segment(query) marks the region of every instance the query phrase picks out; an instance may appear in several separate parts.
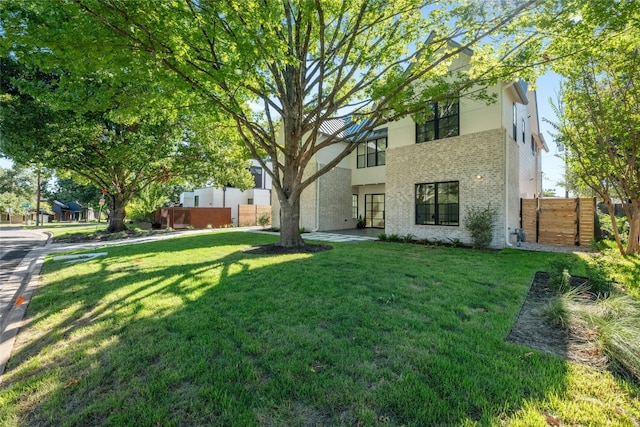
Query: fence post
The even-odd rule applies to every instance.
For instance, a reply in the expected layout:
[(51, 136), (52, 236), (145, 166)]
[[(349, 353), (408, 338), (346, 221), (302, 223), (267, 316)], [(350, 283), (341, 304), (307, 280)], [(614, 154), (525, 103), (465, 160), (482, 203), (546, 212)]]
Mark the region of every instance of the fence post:
[(576, 229), (575, 227), (576, 232), (574, 238), (574, 245), (576, 246), (580, 246), (580, 199), (578, 196), (575, 200), (576, 204), (576, 210), (575, 208), (576, 216), (576, 221), (575, 219)]
[(540, 210), (541, 212), (540, 205), (540, 200), (537, 196), (536, 199), (536, 216), (535, 233), (536, 231), (535, 242), (539, 244), (539, 235), (540, 215)]

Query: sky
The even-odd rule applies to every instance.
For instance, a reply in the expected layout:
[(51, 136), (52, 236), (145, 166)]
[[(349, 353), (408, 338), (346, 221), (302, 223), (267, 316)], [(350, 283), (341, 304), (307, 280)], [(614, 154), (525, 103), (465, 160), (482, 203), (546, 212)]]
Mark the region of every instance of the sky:
[(551, 125), (544, 120), (556, 121), (556, 117), (550, 105), (550, 100), (557, 104), (558, 95), (560, 87), (561, 76), (552, 72), (548, 72), (538, 79), (536, 89), (540, 130), (550, 151), (542, 154), (543, 189), (555, 189), (555, 195), (559, 197), (564, 197), (565, 193), (565, 188), (557, 184), (564, 179), (564, 159), (558, 158), (556, 143), (552, 135), (553, 129)]

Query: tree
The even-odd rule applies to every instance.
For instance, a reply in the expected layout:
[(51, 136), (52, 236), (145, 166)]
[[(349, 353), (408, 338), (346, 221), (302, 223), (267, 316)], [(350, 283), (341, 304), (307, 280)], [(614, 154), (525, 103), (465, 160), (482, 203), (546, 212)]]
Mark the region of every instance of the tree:
[(49, 188), (44, 190), (43, 194), (51, 204), (56, 200), (61, 201), (76, 201), (82, 205), (89, 206), (96, 205), (102, 195), (101, 189), (92, 184), (80, 184), (69, 177), (57, 177), (56, 181)]
[(132, 217), (136, 220), (149, 222), (153, 221), (153, 214), (156, 209), (166, 203), (170, 200), (168, 188), (160, 184), (154, 183), (149, 186), (142, 191), (133, 199), (131, 205)]
[(14, 163), (11, 167), (6, 169), (0, 166), (0, 194), (10, 193), (13, 194), (24, 202), (34, 203), (37, 191), (37, 175), (33, 170)]
[(70, 171), (84, 183), (106, 190), (110, 213), (107, 233), (125, 230), (126, 204), (151, 183), (169, 181), (200, 174), (207, 177), (215, 176), (243, 187), (249, 187), (250, 179), (244, 154), (238, 145), (225, 138), (229, 133), (222, 128), (215, 134), (208, 133), (206, 118), (213, 117), (202, 110), (193, 109), (187, 114), (175, 114), (159, 111), (140, 113), (123, 118), (117, 108), (118, 104), (128, 107), (125, 94), (147, 89), (152, 93), (154, 89), (147, 84), (122, 83), (109, 78), (102, 77), (100, 73), (76, 74), (63, 69), (48, 73), (21, 65), (14, 57), (3, 58), (3, 68), (12, 79), (4, 79), (1, 85), (3, 97), (0, 104), (4, 119), (1, 125), (0, 151), (20, 164), (38, 162), (50, 168), (65, 172)]
[[(38, 210), (41, 208), (38, 189), (38, 185), (42, 188), (50, 176), (50, 172), (41, 168), (35, 168), (25, 167), (15, 163), (12, 163), (10, 168), (7, 169), (0, 167), (0, 212), (5, 213), (13, 212), (15, 214), (26, 212), (23, 203), (30, 203), (31, 209)], [(37, 218), (38, 223), (40, 218)]]
[[(174, 3), (145, 0), (116, 1), (72, 0), (63, 4), (11, 2), (5, 20), (5, 34), (13, 40), (12, 48), (25, 57), (48, 56), (31, 48), (36, 46), (84, 60), (73, 63), (77, 66), (93, 66), (124, 77), (152, 76), (156, 83), (193, 91), (201, 101), (209, 103), (233, 119), (249, 152), (268, 170), (262, 159), (267, 155), (273, 161), (272, 180), (281, 208), (281, 232), (278, 244), (289, 248), (304, 245), (299, 232), (300, 197), (304, 189), (346, 157), (374, 128), (392, 120), (423, 110), (425, 103), (457, 95), (482, 96), (481, 88), (502, 79), (533, 76), (529, 65), (542, 39), (525, 30), (537, 19), (547, 19), (550, 26), (556, 16), (553, 1), (485, 1), (427, 2), (415, 0), (291, 1), (267, 0), (256, 2), (182, 0)], [(340, 147), (333, 160), (314, 173), (304, 176), (308, 164), (320, 150), (331, 146)], [(450, 69), (451, 61), (472, 46), (476, 50), (467, 69)], [(344, 121), (328, 135), (322, 135), (321, 128), (330, 118)], [(500, 30), (503, 34), (501, 46), (491, 39)], [(122, 66), (128, 56), (126, 72)]]
[[(640, 31), (637, 24), (640, 19), (640, 10), (637, 6), (628, 8), (634, 2), (613, 2), (619, 7), (609, 22), (601, 16), (585, 13), (575, 24), (572, 37), (557, 42), (555, 49), (575, 52), (554, 65), (565, 77), (561, 93), (561, 105), (557, 108), (558, 120), (555, 127), (561, 142), (568, 148), (567, 161), (569, 172), (604, 200), (610, 215), (617, 245), (621, 253), (640, 253), (640, 115), (640, 88), (637, 83), (640, 79)], [(614, 213), (614, 201), (611, 197), (616, 197), (622, 204), (630, 226), (627, 247), (623, 247)]]

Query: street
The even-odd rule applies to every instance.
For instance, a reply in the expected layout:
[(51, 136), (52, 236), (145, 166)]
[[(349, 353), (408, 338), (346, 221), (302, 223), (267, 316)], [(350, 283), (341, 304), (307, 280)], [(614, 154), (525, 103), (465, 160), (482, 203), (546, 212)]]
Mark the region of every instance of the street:
[(36, 231), (23, 230), (16, 227), (0, 227), (0, 292), (4, 287), (10, 277), (14, 274), (16, 269), (25, 256), (34, 248), (45, 245), (47, 236), (40, 232)]
[(34, 256), (26, 256), (30, 254), (31, 250), (45, 245), (48, 237), (45, 233), (33, 230), (25, 230), (15, 227), (0, 227), (0, 335), (2, 335), (7, 325), (9, 314), (14, 302), (23, 288), (31, 272), (32, 265), (35, 261)]

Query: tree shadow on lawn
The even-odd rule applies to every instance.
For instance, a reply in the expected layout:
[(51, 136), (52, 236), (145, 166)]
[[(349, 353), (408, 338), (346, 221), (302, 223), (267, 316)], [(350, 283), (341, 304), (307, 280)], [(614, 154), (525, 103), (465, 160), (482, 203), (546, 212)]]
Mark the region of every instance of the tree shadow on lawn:
[[(152, 256), (169, 250), (165, 241), (126, 250), (140, 268), (127, 261), (120, 271), (107, 272), (119, 259), (95, 261), (97, 269), (75, 278), (72, 292), (65, 281), (50, 274), (48, 283), (36, 293), (5, 375), (3, 390), (15, 390), (16, 415), (25, 425), (91, 425), (96, 424), (179, 425), (372, 425), (492, 423), (506, 412), (515, 412), (528, 400), (542, 400), (549, 394), (564, 394), (566, 366), (562, 360), (504, 342), (505, 327), (493, 328), (506, 317), (513, 319), (518, 308), (505, 306), (493, 284), (457, 288), (429, 275), (427, 266), (387, 258), (388, 271), (362, 271), (363, 262), (377, 250), (382, 258), (390, 253), (371, 244), (366, 251), (354, 251), (354, 245), (335, 245), (334, 251), (279, 257), (264, 257), (237, 252), (181, 265), (155, 266), (148, 271), (143, 267)], [(455, 308), (446, 304), (451, 291), (460, 295)], [(54, 330), (41, 334), (38, 329), (50, 322), (58, 322)], [(205, 236), (198, 236), (199, 243), (181, 245), (180, 250), (197, 249)], [(225, 237), (203, 241), (224, 246)], [(487, 294), (482, 310), (474, 310), (483, 294)], [(434, 262), (427, 254), (422, 264)]]

